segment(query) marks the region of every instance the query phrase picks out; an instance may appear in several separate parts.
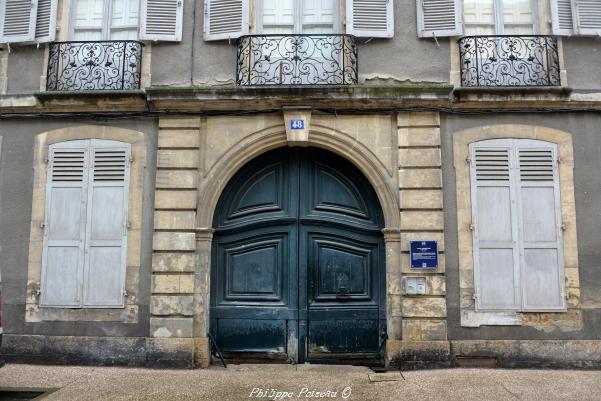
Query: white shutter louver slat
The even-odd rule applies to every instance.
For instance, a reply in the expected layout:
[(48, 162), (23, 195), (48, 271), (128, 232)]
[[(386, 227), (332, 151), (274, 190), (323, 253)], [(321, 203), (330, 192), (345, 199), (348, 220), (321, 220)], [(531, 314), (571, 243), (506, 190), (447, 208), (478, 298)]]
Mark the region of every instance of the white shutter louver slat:
[(51, 42), (55, 40), (56, 28), (56, 17), (58, 0), (38, 0), (38, 4), (36, 21), (35, 40), (39, 43)]
[(583, 35), (601, 35), (601, 0), (575, 0), (575, 5), (576, 21), (577, 33)]
[(394, 36), (394, 13), (393, 0), (347, 0), (347, 33), (360, 37), (380, 37), (389, 38)]
[(457, 36), (462, 34), (461, 13), (461, 0), (417, 0), (418, 37), (434, 37)]
[(184, 0), (142, 0), (140, 24), (140, 39), (144, 40), (167, 41), (181, 41), (182, 34), (183, 4)]
[(573, 9), (572, 0), (551, 0), (552, 26), (554, 35), (571, 35), (575, 33), (574, 30)]
[(209, 41), (213, 40), (234, 39), (249, 33), (249, 17), (248, 0), (206, 0), (204, 6), (205, 6), (204, 31), (204, 40)]
[(35, 37), (35, 31), (37, 11), (37, 3), (30, 0), (6, 0), (0, 3), (0, 24), (1, 28), (0, 35), (0, 43), (5, 43), (26, 42), (33, 41)]
[(125, 172), (127, 160), (126, 159), (126, 150), (98, 150), (93, 154), (95, 155), (94, 166), (94, 181), (123, 181), (125, 177)]
[(507, 151), (503, 149), (475, 149), (475, 161), (476, 177), (477, 181), (487, 181), (491, 180), (496, 181), (509, 181), (509, 155)]
[(538, 150), (520, 149), (519, 152), (520, 178), (522, 182), (527, 181), (553, 181), (554, 177), (554, 170), (553, 152), (551, 149), (545, 150)]
[(71, 181), (81, 181), (84, 173), (84, 151), (71, 152), (56, 150), (53, 155), (52, 182)]
[(515, 195), (511, 185), (511, 155), (510, 148), (495, 140), (470, 145), (471, 163), (472, 208), (474, 269), (474, 276), (477, 296), (476, 301), (477, 308), (483, 310), (517, 310), (519, 306), (519, 293), (517, 287), (519, 272), (518, 253), (516, 241), (517, 230), (513, 208)]

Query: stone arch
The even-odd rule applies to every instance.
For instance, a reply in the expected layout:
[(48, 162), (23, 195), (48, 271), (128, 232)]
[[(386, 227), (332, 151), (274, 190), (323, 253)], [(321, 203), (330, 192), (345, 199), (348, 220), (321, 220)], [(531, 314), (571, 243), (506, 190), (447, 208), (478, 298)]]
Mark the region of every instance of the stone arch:
[[(197, 274), (203, 280), (197, 280), (195, 286), (195, 298), (194, 335), (198, 340), (195, 352), (196, 365), (207, 366), (209, 348), (206, 336), (209, 325), (209, 309), (201, 305), (209, 305), (211, 258), (211, 251), (213, 232), (213, 217), (220, 197), (225, 187), (234, 174), (247, 163), (262, 154), (276, 148), (288, 146), (287, 136), (283, 124), (277, 123), (246, 135), (220, 157), (206, 171), (202, 171), (198, 188), (196, 246), (198, 259)], [(368, 147), (347, 133), (318, 124), (312, 124), (306, 145), (322, 148), (342, 156), (356, 166), (367, 179), (376, 193), (384, 216), (384, 230), (386, 277), (386, 308), (388, 317), (394, 304), (394, 296), (388, 289), (389, 285), (397, 286), (400, 281), (400, 218), (397, 182), (394, 178), (396, 169), (389, 170)], [(399, 322), (389, 318), (387, 322), (387, 330), (391, 339), (400, 340)]]
[[(238, 170), (248, 162), (267, 151), (280, 147), (287, 146), (286, 134), (281, 125), (278, 125), (253, 133), (231, 148), (216, 162), (206, 174), (211, 177), (200, 185), (197, 220), (197, 226), (201, 229), (209, 229), (212, 225), (213, 217), (220, 195), (229, 181)], [(313, 125), (309, 135), (308, 146), (314, 146), (328, 150), (341, 156), (353, 163), (366, 177), (376, 192), (383, 212), (385, 223), (385, 230), (398, 230), (400, 226), (399, 206), (395, 189), (391, 187), (386, 178), (389, 174), (387, 169), (367, 147), (355, 139), (340, 131), (317, 125)]]

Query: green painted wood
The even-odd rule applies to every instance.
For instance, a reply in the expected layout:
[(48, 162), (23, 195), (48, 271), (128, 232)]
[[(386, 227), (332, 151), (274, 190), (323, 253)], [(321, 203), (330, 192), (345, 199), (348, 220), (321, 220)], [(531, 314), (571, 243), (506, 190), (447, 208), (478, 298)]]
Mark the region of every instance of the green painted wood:
[(384, 279), (385, 273), (382, 213), (375, 193), (366, 179), (353, 165), (336, 155), (319, 149), (286, 148), (269, 152), (246, 165), (233, 177), (220, 198), (214, 220), (215, 234), (212, 254), (210, 329), (222, 351), (229, 357), (281, 359), (296, 362), (325, 359), (344, 359), (379, 358), (385, 331)]

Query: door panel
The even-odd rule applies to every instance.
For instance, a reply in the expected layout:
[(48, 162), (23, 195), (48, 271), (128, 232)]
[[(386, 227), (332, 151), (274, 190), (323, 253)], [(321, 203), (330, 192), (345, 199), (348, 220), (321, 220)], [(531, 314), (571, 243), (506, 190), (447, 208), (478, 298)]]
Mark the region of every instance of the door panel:
[(283, 358), (287, 352), (286, 341), (288, 334), (289, 321), (296, 322), (297, 316), (296, 243), (296, 226), (291, 224), (286, 226), (272, 226), (256, 228), (245, 232), (226, 235), (216, 238), (213, 266), (217, 267), (213, 273), (212, 301), (211, 316), (213, 333), (223, 351), (241, 353), (260, 352), (268, 354), (280, 353)]
[(385, 324), (385, 304), (383, 300), (384, 270), (384, 251), (382, 233), (382, 217), (376, 195), (365, 178), (351, 164), (335, 155), (321, 150), (289, 148), (270, 152), (245, 166), (229, 183), (220, 199), (214, 223), (216, 229), (213, 245), (211, 300), (211, 330), (226, 357), (238, 359), (269, 359), (280, 358), (298, 362), (315, 359), (379, 358)]
[(347, 228), (314, 226), (300, 226), (300, 250), (306, 249), (307, 253), (306, 261), (309, 286), (306, 305), (307, 313), (307, 358), (312, 359), (330, 358), (334, 353), (338, 359), (343, 354), (356, 358), (358, 353), (367, 353), (374, 357), (378, 353), (380, 344), (380, 288), (381, 242), (378, 235), (361, 233)]

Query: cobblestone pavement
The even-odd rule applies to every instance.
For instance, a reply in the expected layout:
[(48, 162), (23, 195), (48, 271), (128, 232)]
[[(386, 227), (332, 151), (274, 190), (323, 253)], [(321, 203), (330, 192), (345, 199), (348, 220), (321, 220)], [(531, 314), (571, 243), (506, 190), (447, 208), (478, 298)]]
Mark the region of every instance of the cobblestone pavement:
[(601, 371), (591, 371), (459, 369), (380, 373), (376, 374), (367, 368), (359, 367), (315, 365), (233, 365), (226, 369), (215, 367), (203, 370), (169, 370), (102, 367), (46, 366), (10, 364), (0, 369), (0, 388), (36, 388), (59, 389), (46, 396), (44, 401), (65, 400), (211, 400), (220, 401), (292, 399), (299, 400), (367, 400), (421, 401), (432, 400), (484, 401), (531, 400), (552, 401), (556, 400), (601, 401)]

